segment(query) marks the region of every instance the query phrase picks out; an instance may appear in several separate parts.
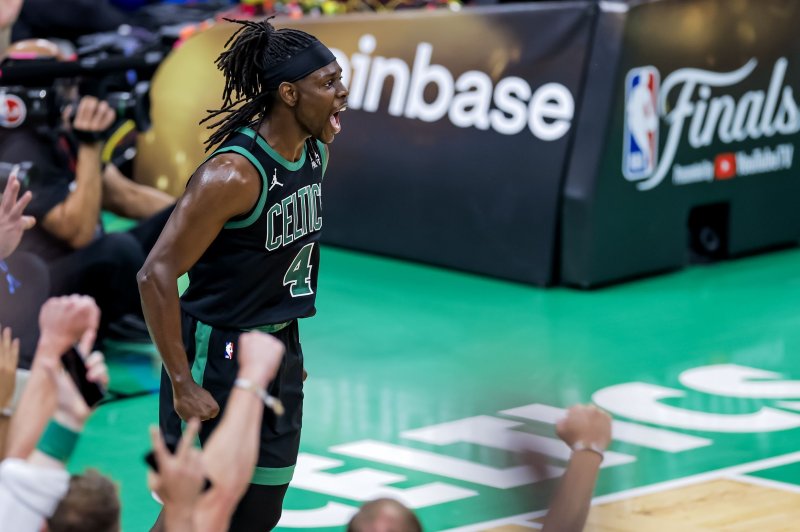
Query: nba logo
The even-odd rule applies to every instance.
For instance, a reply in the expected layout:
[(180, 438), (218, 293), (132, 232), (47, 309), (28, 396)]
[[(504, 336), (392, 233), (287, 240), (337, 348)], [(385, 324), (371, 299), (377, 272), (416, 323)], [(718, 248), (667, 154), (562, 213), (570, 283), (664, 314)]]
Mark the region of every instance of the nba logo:
[(233, 346), (233, 342), (226, 342), (225, 349), (225, 358), (231, 360), (232, 360), (234, 347)]
[(0, 93), (0, 127), (7, 128), (16, 128), (25, 122), (27, 111), (24, 101), (17, 96), (12, 94)]
[(649, 66), (631, 69), (626, 77), (625, 90), (625, 111), (622, 170), (624, 177), (629, 181), (637, 181), (650, 177), (656, 169), (658, 154), (658, 137), (659, 129), (658, 106), (657, 102), (660, 78), (658, 70), (654, 67)]

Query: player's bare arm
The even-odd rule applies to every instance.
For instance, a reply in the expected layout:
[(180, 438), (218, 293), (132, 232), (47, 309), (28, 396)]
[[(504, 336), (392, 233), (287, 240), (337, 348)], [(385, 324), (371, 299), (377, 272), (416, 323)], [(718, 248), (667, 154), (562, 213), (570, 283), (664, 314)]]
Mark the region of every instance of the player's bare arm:
[(214, 158), (199, 168), (190, 181), (184, 194), (179, 200), (162, 233), (137, 276), (144, 314), (151, 336), (160, 353), (172, 383), (176, 411), (184, 421), (194, 417), (204, 420), (217, 416), (220, 407), (209, 394), (193, 381), (181, 337), (179, 300), (176, 288), (177, 279), (191, 268), (202, 255), (230, 218), (246, 213), (256, 204), (261, 188), (260, 177), (254, 168), (241, 156), (234, 154), (223, 154)]

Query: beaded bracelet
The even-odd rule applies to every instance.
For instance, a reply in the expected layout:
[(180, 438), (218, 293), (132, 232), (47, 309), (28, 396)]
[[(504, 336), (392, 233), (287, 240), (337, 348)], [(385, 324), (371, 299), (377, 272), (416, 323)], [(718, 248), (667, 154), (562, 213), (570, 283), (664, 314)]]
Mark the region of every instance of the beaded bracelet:
[(254, 393), (264, 402), (265, 406), (269, 408), (278, 416), (282, 416), (285, 410), (280, 400), (266, 393), (267, 392), (247, 379), (237, 378), (234, 382), (234, 387), (249, 391)]

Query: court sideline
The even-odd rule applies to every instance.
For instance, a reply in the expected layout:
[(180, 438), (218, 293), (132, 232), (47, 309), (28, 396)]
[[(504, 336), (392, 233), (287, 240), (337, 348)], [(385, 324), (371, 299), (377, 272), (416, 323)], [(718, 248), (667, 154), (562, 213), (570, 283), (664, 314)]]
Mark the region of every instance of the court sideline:
[[(725, 503), (760, 521), (746, 529), (781, 530), (762, 523), (794, 523), (798, 508), (800, 369), (796, 361), (800, 342), (800, 251), (795, 249), (686, 270), (590, 292), (562, 288), (541, 289), (331, 248), (323, 249), (317, 317), (301, 322), (308, 373), (302, 455), (285, 507), (284, 529), (337, 529), (357, 504), (387, 491), (415, 506), (427, 530), (534, 529), (547, 489), (531, 490), (532, 481), (515, 448), (532, 443), (545, 446), (555, 473), (564, 463), (564, 450), (554, 444), (552, 423), (561, 407), (593, 399), (613, 412), (620, 424), (598, 484), (589, 530), (667, 530), (679, 524), (686, 530), (739, 530), (723, 519), (694, 519), (691, 508), (701, 513), (709, 496), (719, 500), (715, 511), (725, 515)], [(156, 397), (151, 394), (113, 402), (95, 413), (78, 448), (72, 469), (94, 466), (118, 479), (122, 493), (124, 531), (147, 530), (159, 509), (145, 489), (143, 456), (148, 446), (147, 426), (156, 420)], [(130, 355), (117, 360), (113, 373), (127, 392), (152, 388), (155, 369), (145, 358)], [(534, 484), (545, 489), (552, 479)]]

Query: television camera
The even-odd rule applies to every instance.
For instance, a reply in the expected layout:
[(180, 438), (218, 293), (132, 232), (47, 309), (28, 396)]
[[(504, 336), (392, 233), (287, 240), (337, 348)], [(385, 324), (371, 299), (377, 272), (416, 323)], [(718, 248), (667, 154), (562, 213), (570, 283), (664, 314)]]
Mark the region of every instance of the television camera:
[(119, 120), (134, 120), (138, 131), (146, 131), (150, 126), (149, 80), (169, 50), (169, 45), (158, 35), (142, 30), (122, 27), (118, 32), (89, 35), (81, 38), (73, 58), (62, 60), (52, 57), (10, 57), (0, 64), (0, 129), (14, 129), (23, 126), (52, 131), (60, 126), (62, 114), (67, 105), (73, 105), (73, 111), (80, 96), (90, 95), (106, 101), (117, 113)]

